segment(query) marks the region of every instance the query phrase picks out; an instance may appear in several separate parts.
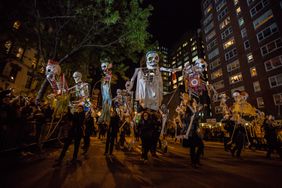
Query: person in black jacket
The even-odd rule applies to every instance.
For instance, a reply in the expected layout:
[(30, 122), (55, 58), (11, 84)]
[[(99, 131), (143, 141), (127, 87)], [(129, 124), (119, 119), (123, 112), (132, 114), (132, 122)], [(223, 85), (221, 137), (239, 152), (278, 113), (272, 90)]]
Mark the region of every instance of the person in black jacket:
[(57, 161), (58, 163), (55, 165), (59, 165), (62, 161), (69, 147), (72, 142), (73, 139), (74, 141), (74, 148), (73, 157), (71, 162), (73, 163), (77, 162), (77, 158), (79, 150), (80, 142), (82, 137), (84, 133), (84, 122), (85, 116), (84, 109), (82, 105), (79, 105), (77, 108), (77, 112), (74, 112), (74, 114), (71, 114), (70, 111), (68, 113), (69, 119), (71, 123), (71, 126), (69, 131), (59, 158)]
[(141, 118), (140, 127), (141, 134), (142, 148), (142, 152), (141, 159), (144, 160), (144, 163), (147, 163), (148, 159), (148, 153), (152, 146), (153, 142), (153, 136), (154, 126), (149, 113), (146, 111), (142, 114)]
[(117, 136), (117, 134), (119, 130), (120, 119), (116, 111), (114, 110), (112, 110), (111, 115), (109, 126), (107, 133), (107, 136), (105, 150), (105, 155), (106, 155), (110, 154), (108, 155), (112, 156), (112, 154), (114, 146), (114, 142)]
[(85, 121), (85, 130), (84, 139), (84, 143), (83, 147), (82, 147), (84, 151), (83, 154), (86, 154), (89, 148), (90, 144), (90, 137), (91, 135), (94, 131), (94, 118), (92, 116), (91, 110), (90, 110), (86, 112)]

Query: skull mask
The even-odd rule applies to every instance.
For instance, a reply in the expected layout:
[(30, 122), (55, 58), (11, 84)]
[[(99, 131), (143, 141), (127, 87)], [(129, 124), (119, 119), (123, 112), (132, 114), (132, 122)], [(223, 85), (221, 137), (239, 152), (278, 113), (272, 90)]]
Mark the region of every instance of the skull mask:
[(153, 69), (157, 68), (159, 60), (159, 58), (158, 54), (154, 51), (149, 51), (148, 53), (147, 51), (146, 58), (146, 64), (148, 69)]
[(204, 60), (200, 58), (201, 59), (197, 59), (195, 63), (196, 71), (198, 72), (202, 72), (207, 68), (207, 64)]
[(58, 62), (50, 60), (48, 60), (48, 63), (46, 67), (46, 78), (51, 81), (54, 81), (56, 78), (57, 75), (58, 77), (61, 73), (61, 69), (59, 64), (58, 63)]
[(109, 59), (108, 58), (104, 58), (100, 60), (101, 62), (101, 68), (103, 72), (105, 75), (110, 73), (110, 69), (112, 68), (112, 64), (111, 64)]
[(75, 72), (73, 73), (73, 77), (75, 81), (75, 83), (83, 82), (82, 81), (82, 74), (79, 72)]

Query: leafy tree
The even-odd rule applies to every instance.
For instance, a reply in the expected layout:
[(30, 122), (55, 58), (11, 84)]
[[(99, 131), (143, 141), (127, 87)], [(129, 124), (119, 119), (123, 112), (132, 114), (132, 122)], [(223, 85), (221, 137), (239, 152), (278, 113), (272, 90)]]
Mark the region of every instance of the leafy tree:
[[(46, 0), (42, 1), (34, 0), (27, 1), (23, 1), (23, 5), (22, 9), (26, 10), (23, 17), (23, 32), (31, 39), (30, 44), (38, 50), (38, 54), (43, 60), (42, 66), (45, 66), (48, 59), (56, 60), (68, 69), (77, 68), (77, 65), (83, 65), (87, 67), (94, 66), (96, 70), (100, 64), (99, 59), (105, 56), (109, 57), (119, 66), (124, 59), (129, 58), (136, 63), (137, 55), (145, 50), (151, 35), (147, 32), (148, 22), (148, 18), (151, 14), (152, 6), (144, 7), (142, 0), (55, 0)], [(42, 85), (37, 98), (40, 100), (43, 96), (48, 85), (46, 79)], [(123, 65), (117, 69), (122, 73), (126, 66)]]

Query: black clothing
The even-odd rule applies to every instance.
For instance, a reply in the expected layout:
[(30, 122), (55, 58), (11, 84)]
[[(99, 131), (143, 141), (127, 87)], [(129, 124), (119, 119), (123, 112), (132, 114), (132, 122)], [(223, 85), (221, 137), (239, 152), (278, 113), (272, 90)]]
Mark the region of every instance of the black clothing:
[(71, 122), (71, 127), (68, 133), (68, 135), (65, 141), (64, 146), (59, 158), (59, 161), (62, 161), (68, 148), (72, 142), (73, 138), (74, 140), (74, 148), (73, 159), (74, 161), (77, 160), (77, 154), (78, 156), (80, 142), (83, 134), (83, 126), (85, 115), (84, 111), (80, 113), (76, 112), (73, 115), (69, 113), (68, 115)]
[(231, 150), (232, 156), (234, 156), (236, 151), (236, 157), (240, 158), (241, 156), (241, 152), (244, 146), (245, 139), (246, 135), (246, 131), (243, 125), (239, 124), (236, 127), (235, 131), (234, 132), (232, 143), (236, 144), (235, 145)]
[(110, 153), (108, 154), (112, 155), (114, 144), (114, 142), (117, 136), (118, 130), (119, 132), (119, 127), (120, 119), (118, 115), (116, 113), (115, 115), (111, 117), (110, 123), (107, 133), (107, 137), (105, 150), (105, 154), (106, 154)]
[(88, 150), (90, 145), (90, 137), (94, 130), (94, 118), (90, 115), (92, 114), (87, 114), (86, 118), (85, 119), (85, 127), (84, 142), (84, 147), (83, 145), (84, 152), (85, 154)]
[(153, 136), (154, 126), (152, 120), (149, 119), (147, 120), (142, 119), (140, 125), (141, 136), (142, 146), (142, 159), (147, 160), (148, 158), (148, 153), (152, 146), (153, 140)]

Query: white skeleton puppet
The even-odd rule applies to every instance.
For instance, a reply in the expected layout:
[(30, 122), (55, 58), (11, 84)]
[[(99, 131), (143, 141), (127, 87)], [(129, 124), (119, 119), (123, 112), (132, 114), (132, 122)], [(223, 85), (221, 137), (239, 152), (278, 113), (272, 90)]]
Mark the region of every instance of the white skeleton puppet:
[(65, 94), (68, 90), (67, 82), (66, 82), (64, 74), (61, 74), (61, 68), (58, 62), (52, 60), (48, 60), (48, 63), (46, 67), (46, 78), (49, 82), (52, 88), (55, 95), (58, 95)]
[(162, 127), (160, 136), (163, 136), (167, 120), (168, 120), (169, 110), (165, 104), (162, 104), (161, 109), (160, 107), (160, 111), (162, 116)]
[(106, 59), (101, 60), (101, 68), (103, 72), (103, 75), (101, 83), (102, 104), (102, 112), (98, 122), (100, 122), (104, 121), (105, 122), (109, 122), (110, 120), (110, 109), (112, 105), (111, 90), (111, 83), (112, 71), (111, 73), (112, 64), (108, 61), (110, 60), (106, 58)]
[(220, 106), (222, 110), (223, 116), (228, 115), (230, 115), (230, 112), (228, 107), (226, 103), (227, 99), (228, 101), (228, 96), (224, 93), (223, 93), (219, 95), (220, 101)]
[(89, 84), (85, 82), (82, 81), (82, 74), (79, 72), (74, 72), (73, 75), (73, 77), (75, 81), (75, 86), (74, 86), (68, 90), (73, 93), (74, 92), (76, 97), (76, 101), (72, 102), (75, 104), (84, 103), (82, 104), (86, 107), (90, 107), (90, 102), (88, 96), (89, 98)]
[(139, 101), (139, 103), (144, 109), (146, 108), (158, 111), (162, 101), (163, 97), (163, 83), (161, 74), (160, 69), (158, 66), (159, 58), (158, 54), (154, 51), (149, 51), (146, 55), (146, 63), (147, 67), (137, 68), (136, 67), (135, 72), (131, 80), (130, 88), (129, 89), (131, 90), (134, 84), (134, 82), (137, 76), (136, 94), (135, 98)]
[(124, 105), (123, 102), (124, 104), (123, 100), (122, 91), (121, 89), (117, 89), (116, 94), (117, 94), (115, 98), (113, 98), (114, 105), (115, 109), (116, 110), (118, 114), (121, 119), (123, 118), (123, 107)]

